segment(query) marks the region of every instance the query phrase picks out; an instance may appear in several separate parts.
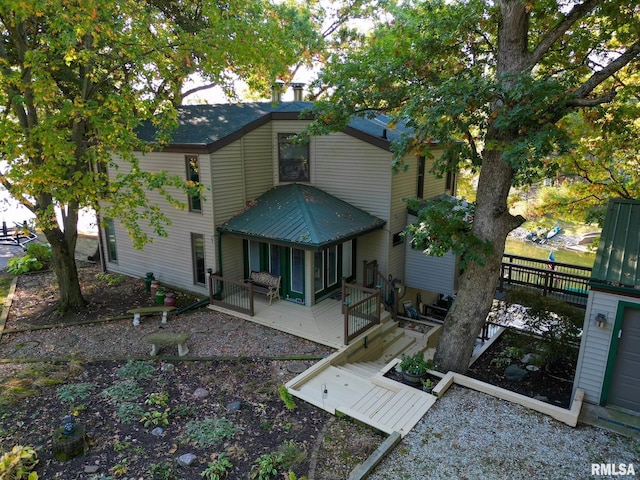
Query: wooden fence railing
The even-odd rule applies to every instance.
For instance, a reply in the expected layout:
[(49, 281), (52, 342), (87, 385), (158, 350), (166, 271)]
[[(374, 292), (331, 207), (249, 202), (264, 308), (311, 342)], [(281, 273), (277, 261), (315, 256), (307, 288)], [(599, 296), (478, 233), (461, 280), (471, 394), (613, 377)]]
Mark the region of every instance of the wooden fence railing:
[(209, 273), (209, 288), (210, 304), (249, 315), (254, 317), (254, 293), (252, 284), (228, 279), (221, 276), (216, 273)]
[(380, 323), (381, 311), (381, 293), (380, 289), (373, 289), (353, 284), (347, 284), (343, 279), (342, 288), (343, 309), (344, 317), (344, 341), (346, 346), (352, 340), (367, 330)]
[(592, 268), (575, 265), (567, 264), (505, 254), (502, 263), (498, 291), (503, 292), (509, 288), (517, 287), (524, 288), (533, 288), (541, 292), (545, 296), (554, 297), (583, 308), (586, 306), (588, 295), (588, 285), (591, 275)]
[(397, 320), (399, 309), (399, 295), (397, 290), (392, 281), (380, 272), (378, 268), (377, 260), (369, 261), (363, 260), (363, 286), (371, 289), (375, 288), (380, 290), (382, 303), (385, 305), (385, 309), (391, 313), (393, 320)]

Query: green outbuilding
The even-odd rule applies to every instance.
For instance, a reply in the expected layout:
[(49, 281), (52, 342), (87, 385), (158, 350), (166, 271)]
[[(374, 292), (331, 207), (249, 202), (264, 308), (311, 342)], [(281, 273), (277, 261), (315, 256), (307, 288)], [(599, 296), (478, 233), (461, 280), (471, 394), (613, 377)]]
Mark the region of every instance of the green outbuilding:
[(633, 412), (640, 412), (640, 270), (639, 266), (640, 242), (640, 200), (615, 199), (609, 202), (590, 283), (590, 289), (573, 391), (581, 387), (585, 392), (585, 401)]

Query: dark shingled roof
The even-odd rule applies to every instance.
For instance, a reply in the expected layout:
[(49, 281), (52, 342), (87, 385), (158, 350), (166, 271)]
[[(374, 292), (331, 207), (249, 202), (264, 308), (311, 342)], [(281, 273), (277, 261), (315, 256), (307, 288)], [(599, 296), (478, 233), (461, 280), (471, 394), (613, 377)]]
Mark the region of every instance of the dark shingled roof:
[(607, 285), (615, 287), (632, 288), (640, 286), (640, 270), (639, 265), (640, 243), (640, 200), (632, 200), (614, 199), (609, 202), (606, 213), (601, 237), (598, 248), (590, 282), (592, 286)]
[(272, 243), (294, 246), (306, 249), (319, 250), (383, 227), (384, 221), (348, 203), (321, 190), (306, 184), (288, 184), (275, 187), (265, 193), (243, 212), (237, 215), (217, 229), (221, 232)]
[[(314, 105), (310, 102), (282, 102), (275, 104), (269, 102), (221, 104), (211, 105), (187, 105), (178, 107), (178, 126), (172, 134), (171, 145), (206, 148), (210, 153), (236, 140), (248, 132), (272, 120), (293, 120), (303, 118), (311, 119), (311, 116), (301, 117), (301, 113), (309, 109)], [(344, 132), (385, 149), (390, 150), (390, 142), (397, 140), (407, 129), (400, 125), (393, 129), (389, 128), (390, 119), (383, 114), (372, 118), (353, 117)], [(149, 142), (155, 141), (156, 127), (150, 122), (146, 122), (137, 129), (139, 139)]]

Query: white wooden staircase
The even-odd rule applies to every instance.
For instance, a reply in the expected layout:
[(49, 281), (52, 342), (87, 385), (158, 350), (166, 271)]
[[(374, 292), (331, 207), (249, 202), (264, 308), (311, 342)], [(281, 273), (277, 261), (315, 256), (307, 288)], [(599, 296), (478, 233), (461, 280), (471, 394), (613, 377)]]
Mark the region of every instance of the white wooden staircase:
[(435, 344), (439, 335), (439, 327), (435, 326), (426, 334), (400, 329), (395, 322), (387, 321), (356, 340), (350, 345), (323, 360), (286, 384), (291, 394), (333, 414), (339, 412), (389, 434), (397, 431), (403, 436), (409, 432), (435, 402), (436, 397), (420, 390), (386, 378), (384, 374), (395, 366), (403, 353), (410, 354), (420, 351), (425, 352), (425, 358), (432, 357)]

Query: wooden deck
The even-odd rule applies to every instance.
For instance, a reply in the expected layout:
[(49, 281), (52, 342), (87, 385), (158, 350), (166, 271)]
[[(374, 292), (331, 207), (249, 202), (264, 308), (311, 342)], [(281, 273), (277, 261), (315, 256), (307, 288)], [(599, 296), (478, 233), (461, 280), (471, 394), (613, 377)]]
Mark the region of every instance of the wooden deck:
[(210, 306), (209, 308), (262, 325), (334, 348), (339, 349), (344, 347), (344, 328), (341, 301), (329, 298), (313, 306), (309, 307), (285, 300), (274, 301), (271, 306), (266, 298), (257, 294), (254, 298), (254, 316), (239, 313), (225, 308)]
[(403, 353), (425, 352), (427, 358), (433, 355), (437, 335), (431, 335), (440, 329), (434, 324), (433, 331), (423, 334), (399, 329), (385, 311), (383, 322), (345, 346), (343, 340), (344, 332), (342, 306), (339, 300), (327, 299), (310, 308), (283, 300), (277, 301), (270, 306), (264, 298), (256, 297), (253, 317), (217, 307), (210, 308), (319, 343), (337, 349), (335, 353), (319, 362), (286, 384), (292, 395), (333, 414), (339, 412), (373, 427), (387, 434), (398, 432), (403, 436), (409, 432), (435, 402), (437, 397), (386, 378), (384, 374)]

